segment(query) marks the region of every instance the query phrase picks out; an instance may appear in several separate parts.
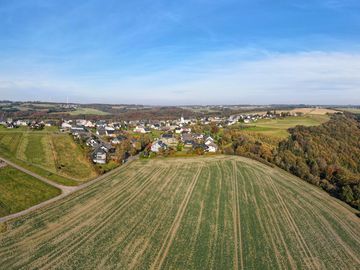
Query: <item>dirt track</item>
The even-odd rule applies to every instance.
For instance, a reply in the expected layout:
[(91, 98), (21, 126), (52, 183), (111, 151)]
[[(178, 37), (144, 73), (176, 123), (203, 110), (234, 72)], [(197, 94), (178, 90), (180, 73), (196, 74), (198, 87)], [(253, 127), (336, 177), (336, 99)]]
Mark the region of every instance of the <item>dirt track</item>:
[(132, 161), (138, 159), (138, 156), (134, 156), (129, 158), (126, 164), (123, 165), (90, 181), (85, 183), (78, 186), (66, 186), (58, 184), (48, 179), (30, 171), (4, 158), (0, 158), (0, 160), (11, 166), (44, 182), (61, 190), (61, 194), (51, 199), (38, 204), (24, 210), (4, 217), (0, 217), (0, 222), (5, 222), (12, 219), (23, 216), (31, 212), (46, 206), (67, 196), (75, 192), (85, 188), (92, 184), (102, 180), (107, 177), (117, 173)]

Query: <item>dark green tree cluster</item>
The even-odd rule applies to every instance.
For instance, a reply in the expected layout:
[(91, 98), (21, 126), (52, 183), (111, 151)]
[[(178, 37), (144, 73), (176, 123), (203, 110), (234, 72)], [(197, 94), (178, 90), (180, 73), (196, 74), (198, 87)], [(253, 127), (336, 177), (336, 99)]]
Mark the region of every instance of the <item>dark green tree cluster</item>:
[(278, 148), (273, 152), (274, 156), (273, 162), (280, 167), (303, 179), (321, 187), (335, 196), (355, 207), (360, 209), (360, 125), (356, 118), (350, 115), (333, 115), (331, 120), (319, 126), (313, 127), (298, 126), (289, 130), (291, 136), (286, 140), (280, 142)]

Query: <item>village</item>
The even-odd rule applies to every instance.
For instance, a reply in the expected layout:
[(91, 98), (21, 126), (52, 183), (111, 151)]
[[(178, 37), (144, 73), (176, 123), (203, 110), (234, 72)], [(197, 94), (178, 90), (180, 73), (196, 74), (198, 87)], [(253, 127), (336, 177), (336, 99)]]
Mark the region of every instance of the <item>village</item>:
[(0, 119), (0, 124), (10, 129), (25, 126), (35, 130), (40, 130), (46, 127), (57, 127), (59, 132), (67, 133), (71, 134), (76, 142), (86, 146), (89, 157), (94, 164), (106, 164), (110, 161), (114, 161), (118, 163), (125, 163), (130, 156), (138, 154), (143, 158), (150, 158), (156, 156), (215, 154), (219, 152), (219, 147), (217, 143), (218, 138), (212, 137), (210, 132), (206, 131), (200, 127), (210, 126), (218, 130), (238, 124), (250, 124), (262, 119), (274, 119), (274, 118), (290, 116), (290, 113), (277, 113), (274, 111), (268, 111), (265, 113), (254, 113), (234, 115), (227, 117), (220, 117), (216, 116), (212, 117), (194, 118), (186, 119), (182, 116), (177, 120), (154, 120), (120, 121), (98, 120), (81, 119), (71, 120), (63, 119), (62, 121), (44, 120), (38, 121), (5, 119)]

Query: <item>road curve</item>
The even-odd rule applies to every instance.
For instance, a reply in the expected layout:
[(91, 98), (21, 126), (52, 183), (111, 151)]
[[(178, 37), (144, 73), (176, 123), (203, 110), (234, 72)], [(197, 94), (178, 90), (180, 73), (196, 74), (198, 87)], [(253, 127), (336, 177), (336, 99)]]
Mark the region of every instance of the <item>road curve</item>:
[(123, 165), (116, 168), (96, 178), (78, 186), (66, 186), (55, 183), (52, 181), (39, 175), (28, 170), (4, 158), (0, 157), (0, 159), (9, 165), (17, 169), (38, 179), (44, 182), (61, 190), (61, 194), (55, 197), (35, 205), (22, 211), (2, 217), (0, 217), (0, 223), (8, 221), (12, 219), (20, 217), (46, 206), (67, 196), (77, 191), (85, 188), (91, 185), (96, 182), (103, 180), (103, 179), (116, 173), (125, 167), (131, 162), (139, 158), (139, 155), (135, 155), (137, 156), (130, 157), (127, 162)]

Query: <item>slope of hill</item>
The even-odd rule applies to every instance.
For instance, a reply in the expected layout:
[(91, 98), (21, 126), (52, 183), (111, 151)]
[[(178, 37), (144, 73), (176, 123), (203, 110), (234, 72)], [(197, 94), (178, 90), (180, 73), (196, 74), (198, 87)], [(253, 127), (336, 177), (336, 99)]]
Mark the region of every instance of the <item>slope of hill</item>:
[(310, 127), (298, 126), (289, 130), (291, 135), (288, 139), (280, 143), (275, 154), (274, 161), (277, 165), (306, 180), (322, 187), (329, 192), (347, 202), (360, 210), (360, 124), (353, 116), (333, 115), (330, 121), (316, 127)]
[(68, 134), (60, 133), (50, 128), (40, 131), (32, 131), (27, 128), (11, 129), (7, 129), (0, 127), (0, 156), (8, 159), (38, 174), (58, 183), (65, 185), (77, 185), (82, 182), (86, 181), (97, 176), (95, 169), (89, 160), (84, 150), (77, 144), (73, 140)]
[(354, 269), (360, 265), (360, 220), (350, 208), (321, 190), (277, 168), (271, 168), (255, 161), (240, 157), (219, 156), (202, 158), (138, 160), (130, 164), (116, 175), (70, 196), (59, 203), (8, 223), (6, 232), (0, 233), (0, 260), (4, 269), (17, 269), (21, 268), (42, 269), (52, 268), (65, 269), (111, 268), (126, 269), (294, 269)]

